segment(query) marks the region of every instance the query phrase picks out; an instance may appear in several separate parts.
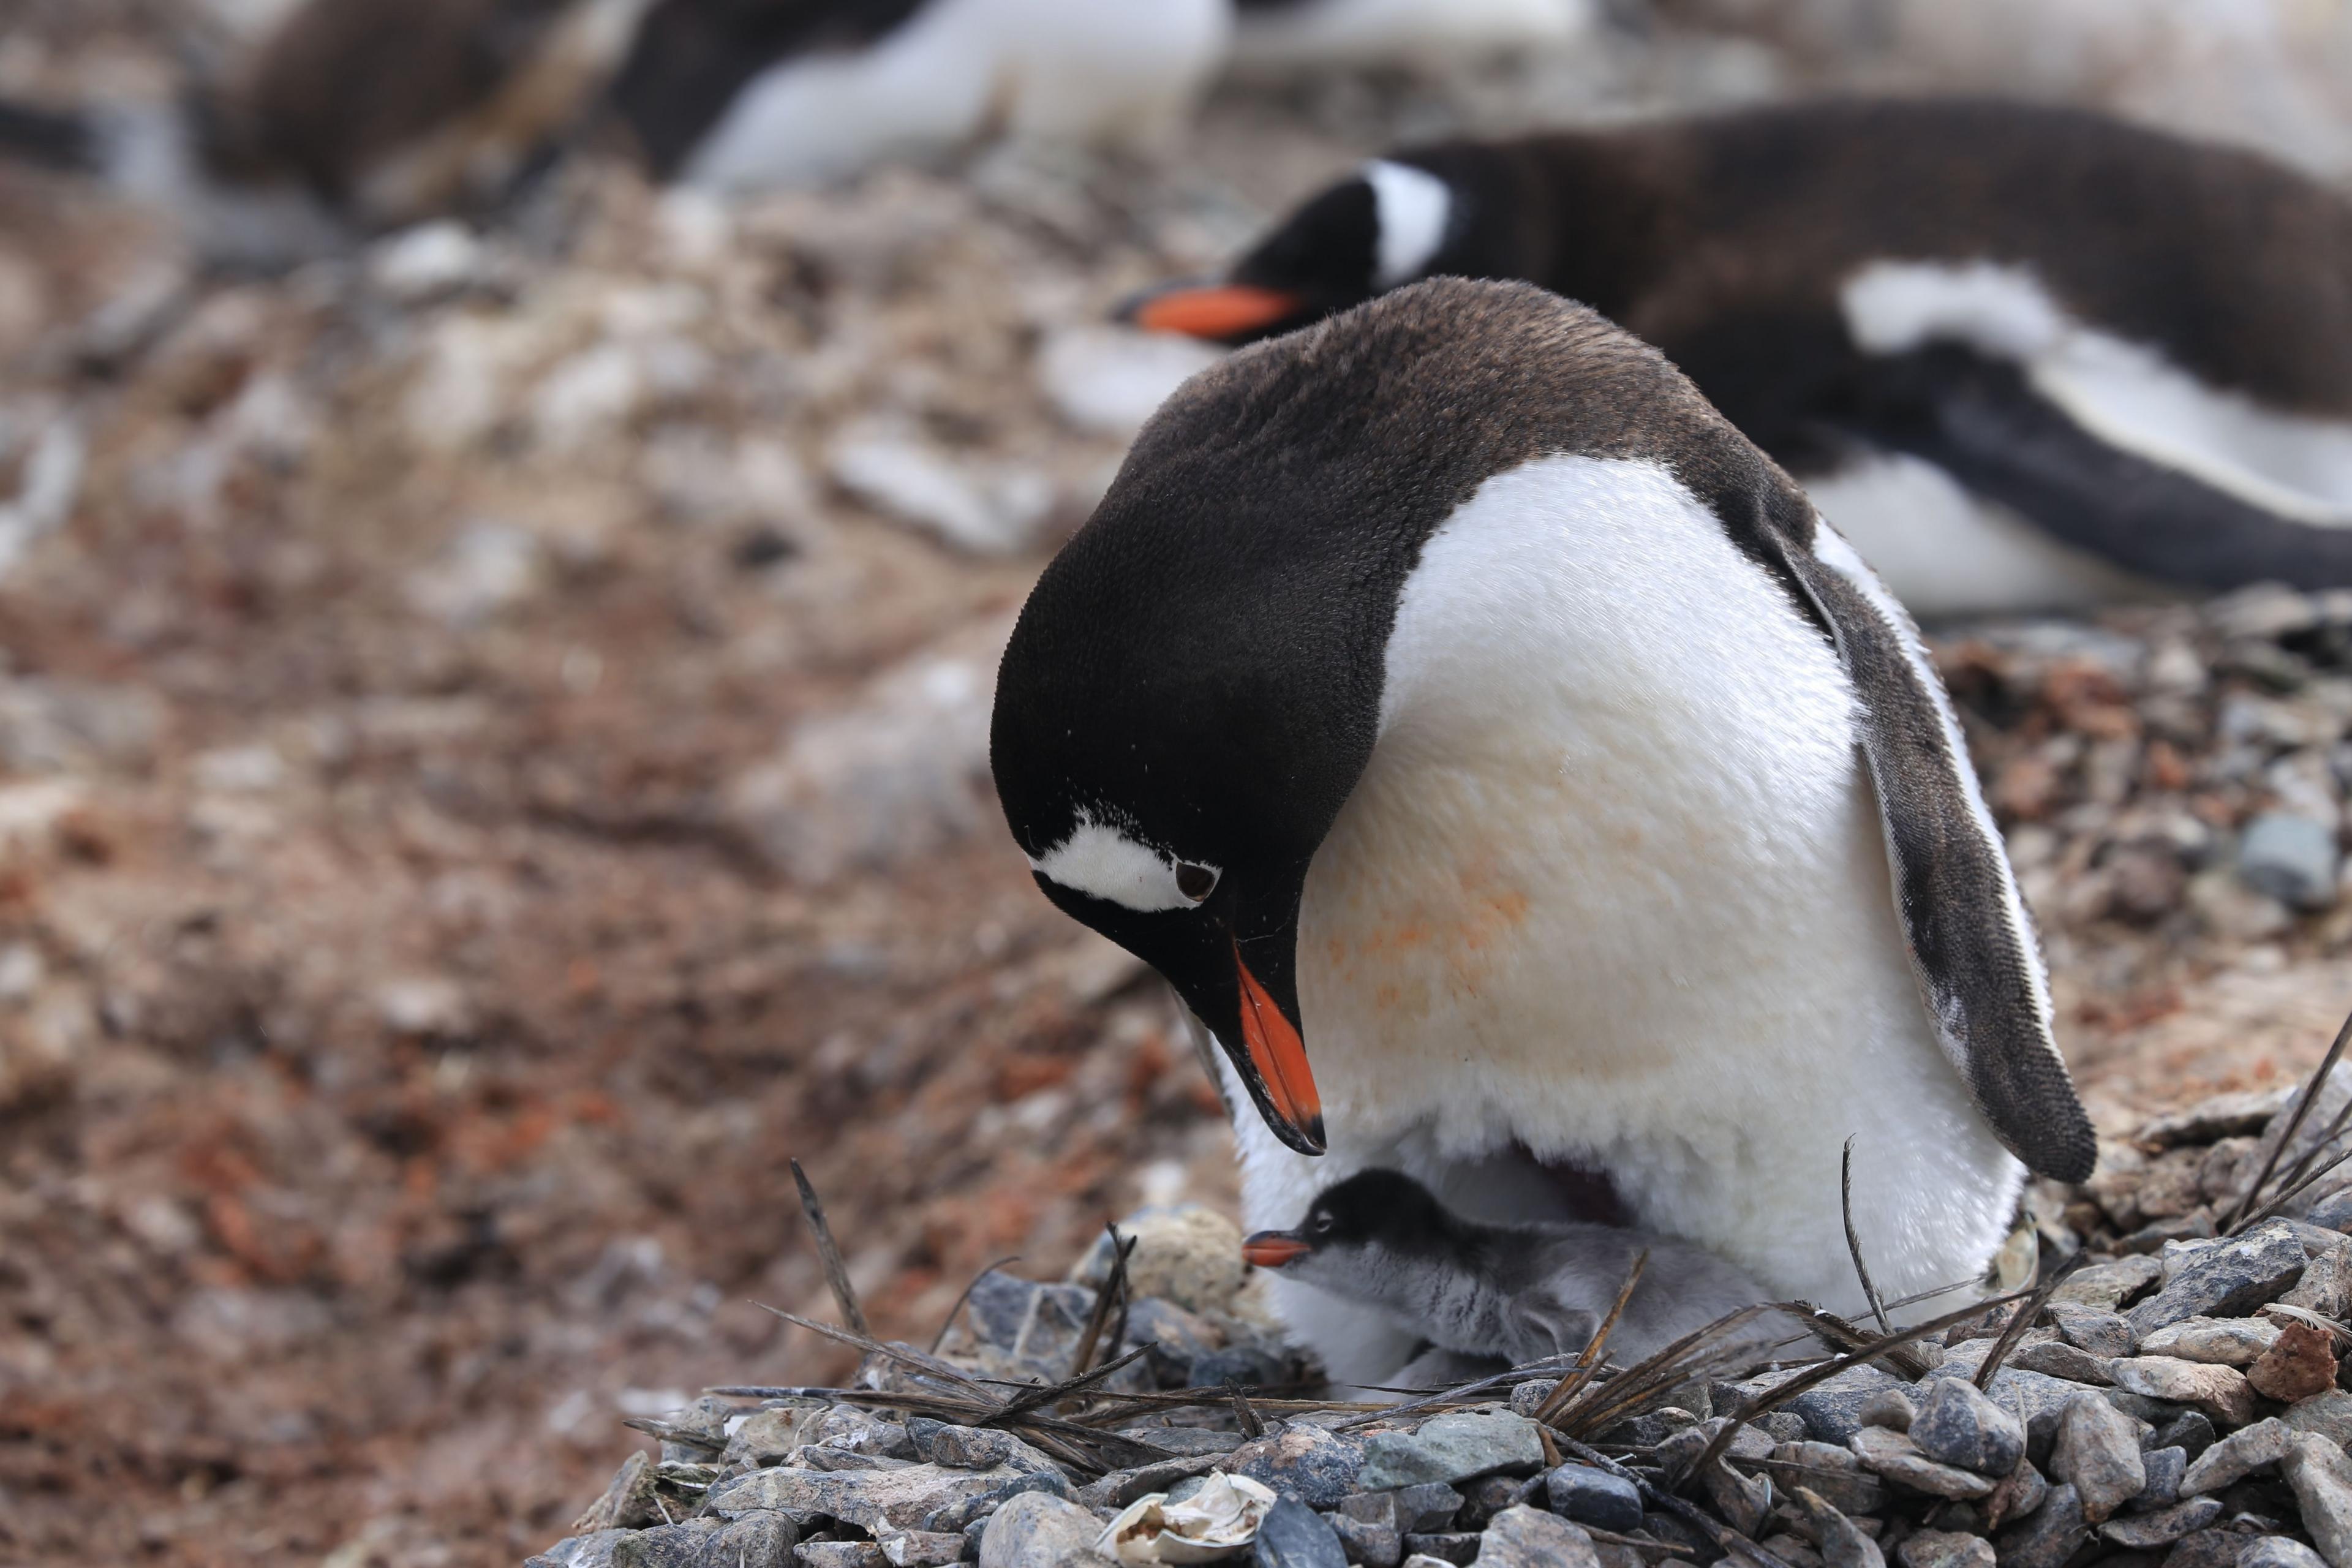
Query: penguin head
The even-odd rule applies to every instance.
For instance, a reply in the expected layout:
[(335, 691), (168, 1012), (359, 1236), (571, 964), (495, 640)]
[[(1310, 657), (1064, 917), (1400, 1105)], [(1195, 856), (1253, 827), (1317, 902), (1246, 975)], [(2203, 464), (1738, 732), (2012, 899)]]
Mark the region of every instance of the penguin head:
[(1399, 1288), (1433, 1268), (1460, 1268), (1467, 1258), (1453, 1216), (1422, 1184), (1399, 1171), (1363, 1171), (1318, 1194), (1296, 1229), (1262, 1229), (1242, 1244), (1242, 1258), (1262, 1269), (1282, 1269), (1282, 1277), (1360, 1300), (1389, 1300), (1412, 1292)]
[(1444, 272), (1474, 272), (1460, 252), (1469, 197), (1459, 183), (1402, 157), (1371, 161), (1360, 172), (1310, 198), (1240, 260), (1220, 284), (1177, 284), (1143, 295), (1122, 308), (1122, 318), (1148, 331), (1171, 332), (1238, 345), (1295, 329), (1411, 282)]
[(1048, 899), (1158, 968), (1213, 1036), (1273, 1133), (1296, 1151), (1320, 1153), (1324, 1129), (1298, 989), (1297, 933), (1310, 864), (1368, 763), (1381, 731), (1388, 645), (1402, 590), (1426, 538), (1490, 478), (1549, 452), (1644, 455), (1668, 446), (1691, 483), (1749, 492), (1772, 481), (1766, 464), (1655, 353), (1589, 310), (1528, 285), (1440, 279), (1402, 289), (1304, 331), (1244, 350), (1188, 381), (1147, 424), (1098, 508), (1042, 575), (1008, 644), (998, 682), (991, 747), (995, 783), (1011, 827)]

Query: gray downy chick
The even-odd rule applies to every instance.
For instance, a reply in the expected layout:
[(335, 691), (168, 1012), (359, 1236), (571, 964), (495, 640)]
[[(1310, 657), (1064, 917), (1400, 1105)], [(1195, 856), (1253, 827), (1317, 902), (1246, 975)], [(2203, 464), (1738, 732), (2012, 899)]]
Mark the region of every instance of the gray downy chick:
[[(1438, 1350), (1517, 1364), (1582, 1350), (1612, 1306), (1637, 1254), (1649, 1252), (1643, 1275), (1606, 1345), (1610, 1361), (1628, 1366), (1736, 1310), (1767, 1301), (1769, 1293), (1732, 1265), (1688, 1241), (1583, 1222), (1480, 1223), (1453, 1213), (1416, 1180), (1392, 1170), (1373, 1169), (1347, 1179), (1318, 1194), (1297, 1230), (1257, 1232), (1244, 1244), (1247, 1260), (1345, 1298), (1381, 1308)], [(1738, 1338), (1756, 1343), (1760, 1362), (1782, 1341), (1811, 1342), (1806, 1329), (1784, 1313), (1751, 1323)]]

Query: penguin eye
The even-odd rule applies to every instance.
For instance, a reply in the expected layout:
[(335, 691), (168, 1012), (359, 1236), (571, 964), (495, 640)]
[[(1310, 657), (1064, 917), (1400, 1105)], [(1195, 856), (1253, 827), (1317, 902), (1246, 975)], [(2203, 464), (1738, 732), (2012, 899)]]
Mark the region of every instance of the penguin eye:
[(1312, 1233), (1318, 1235), (1328, 1235), (1334, 1230), (1336, 1224), (1335, 1216), (1328, 1211), (1318, 1211), (1311, 1217), (1309, 1228)]
[(1196, 904), (1204, 901), (1213, 890), (1218, 881), (1219, 874), (1215, 868), (1197, 863), (1179, 862), (1173, 870), (1179, 891)]

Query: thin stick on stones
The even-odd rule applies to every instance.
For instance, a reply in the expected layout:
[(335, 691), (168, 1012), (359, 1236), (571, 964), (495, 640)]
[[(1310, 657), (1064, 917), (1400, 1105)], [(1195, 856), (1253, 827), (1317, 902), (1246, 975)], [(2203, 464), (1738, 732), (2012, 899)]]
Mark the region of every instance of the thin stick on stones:
[[(1103, 1283), (1097, 1289), (1087, 1323), (1074, 1352), (1070, 1371), (1074, 1376), (1087, 1372), (1093, 1363), (1097, 1348), (1108, 1322), (1114, 1301), (1120, 1303), (1123, 1325), (1128, 1259), (1139, 1238), (1121, 1239), (1115, 1225), (1106, 1225), (1111, 1244), (1112, 1258)], [(1109, 1348), (1115, 1352), (1118, 1340), (1115, 1336)]]
[(2325, 1056), (2300, 1091), (2284, 1133), (2271, 1150), (2256, 1175), (2233, 1207), (2228, 1222), (2221, 1228), (2223, 1235), (2234, 1235), (2245, 1219), (2286, 1148), (2291, 1144), (2317, 1098), (2319, 1090), (2352, 1039), (2352, 1013), (2347, 1015)]
[(963, 1289), (945, 1317), (928, 1348), (929, 1352), (936, 1355), (957, 1318), (968, 1303), (980, 1280), (989, 1274), (1021, 1259), (1021, 1255), (1011, 1255), (992, 1262), (975, 1274)]
[(2088, 1250), (2081, 1250), (2052, 1272), (2016, 1310), (1978, 1370), (1973, 1381), (1979, 1391), (1989, 1391), (1999, 1369), (2063, 1282), (2088, 1259)]
[(2352, 1147), (2348, 1147), (2289, 1186), (2284, 1186), (2266, 1204), (2249, 1217), (2247, 1224), (2259, 1223), (2279, 1214), (2306, 1189), (2333, 1172), (2352, 1158)]
[(1854, 1219), (1852, 1200), (1852, 1158), (1855, 1138), (1851, 1134), (1843, 1146), (1841, 1171), (1841, 1199), (1844, 1231), (1853, 1265), (1864, 1296), (1882, 1335), (1892, 1332), (1891, 1324), (1878, 1291), (1867, 1270)]
[[(1859, 1326), (1809, 1302), (1793, 1303), (1805, 1309), (1804, 1318), (1840, 1352), (1859, 1350), (1873, 1342), (1873, 1336)], [(1916, 1381), (1929, 1370), (1926, 1361), (1907, 1346), (1887, 1351), (1885, 1358), (1889, 1365), (1906, 1381)]]
[(1226, 1386), (1238, 1424), (1245, 1439), (1254, 1440), (1264, 1435), (1265, 1426), (1247, 1397), (1238, 1378), (1227, 1380)]
[(1622, 1479), (1633, 1482), (1652, 1506), (1695, 1526), (1726, 1552), (1738, 1551), (1768, 1568), (1790, 1568), (1785, 1561), (1735, 1529), (1717, 1521), (1688, 1502), (1656, 1487), (1648, 1479), (1579, 1440), (1562, 1436), (1559, 1440), (1560, 1447), (1581, 1461)]
[[(1913, 1326), (1852, 1352), (1829, 1359), (1781, 1384), (1724, 1426), (1687, 1472), (1703, 1475), (1744, 1426), (1782, 1405), (1785, 1402), (1858, 1365), (1881, 1357), (1896, 1346), (1908, 1344), (1981, 1313), (1989, 1308), (2020, 1301), (2026, 1293), (2021, 1291), (1975, 1303)], [(1779, 1303), (1781, 1310), (1801, 1310), (1801, 1303)]]
[(1588, 1382), (1602, 1356), (1607, 1342), (1644, 1273), (1650, 1252), (1644, 1247), (1634, 1258), (1611, 1308), (1578, 1359), (1538, 1410), (1535, 1419), (1544, 1426), (1551, 1426)]
[(1626, 1548), (1645, 1558), (1693, 1558), (1696, 1554), (1692, 1548), (1683, 1543), (1643, 1539), (1625, 1535), (1588, 1524), (1579, 1526), (1596, 1542)]
[[(1730, 1331), (1784, 1308), (1761, 1304), (1737, 1310), (1678, 1339), (1602, 1385), (1596, 1377), (1551, 1424), (1565, 1432), (1597, 1433), (1651, 1401), (1709, 1371), (1727, 1348), (1721, 1341)], [(1743, 1356), (1760, 1347), (1743, 1343), (1737, 1348)]]
[(871, 1338), (871, 1330), (859, 1304), (838, 1247), (829, 1228), (821, 1202), (796, 1158), (787, 1162), (798, 1188), (803, 1213), (812, 1231), (830, 1288), (842, 1312), (845, 1325), (858, 1334)]

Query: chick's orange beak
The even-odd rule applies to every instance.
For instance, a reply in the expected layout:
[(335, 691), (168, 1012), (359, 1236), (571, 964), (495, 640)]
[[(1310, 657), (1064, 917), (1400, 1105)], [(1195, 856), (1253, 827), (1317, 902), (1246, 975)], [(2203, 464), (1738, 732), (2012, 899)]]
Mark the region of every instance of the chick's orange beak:
[(1319, 1099), (1300, 1035), (1241, 957), (1237, 943), (1234, 952), (1240, 990), (1242, 1032), (1249, 1058), (1276, 1113), (1318, 1153), (1326, 1146)]
[(1305, 1255), (1312, 1249), (1304, 1242), (1286, 1233), (1276, 1231), (1255, 1233), (1245, 1240), (1243, 1249), (1244, 1259), (1253, 1266), (1278, 1268)]
[(1248, 285), (1226, 284), (1172, 288), (1138, 300), (1123, 313), (1131, 323), (1147, 331), (1180, 334), (1216, 341), (1261, 331), (1297, 313), (1304, 302), (1297, 294)]

